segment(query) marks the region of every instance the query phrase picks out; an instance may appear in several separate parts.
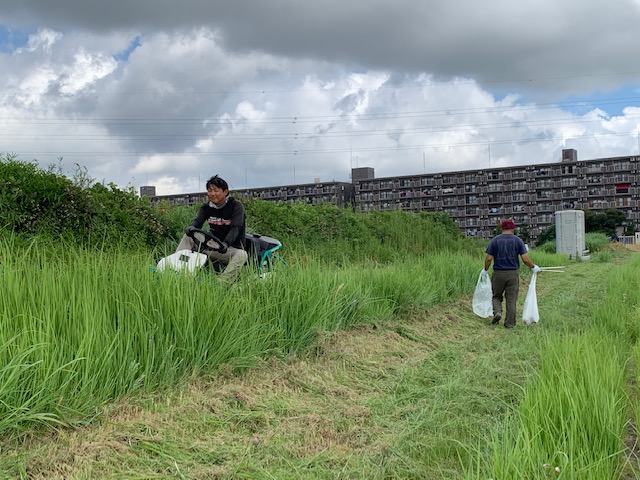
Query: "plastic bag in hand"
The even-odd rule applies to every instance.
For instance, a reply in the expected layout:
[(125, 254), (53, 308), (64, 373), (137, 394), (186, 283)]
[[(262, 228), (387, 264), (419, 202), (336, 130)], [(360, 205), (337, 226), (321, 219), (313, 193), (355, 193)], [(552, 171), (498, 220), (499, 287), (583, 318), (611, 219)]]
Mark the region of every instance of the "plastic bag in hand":
[(539, 319), (539, 315), (537, 301), (536, 289), (536, 285), (537, 273), (533, 273), (530, 282), (525, 300), (523, 310), (523, 320), (525, 324), (530, 325), (538, 323)]
[(493, 316), (492, 297), (492, 289), (489, 277), (481, 273), (478, 279), (472, 301), (473, 312), (481, 318), (487, 318)]

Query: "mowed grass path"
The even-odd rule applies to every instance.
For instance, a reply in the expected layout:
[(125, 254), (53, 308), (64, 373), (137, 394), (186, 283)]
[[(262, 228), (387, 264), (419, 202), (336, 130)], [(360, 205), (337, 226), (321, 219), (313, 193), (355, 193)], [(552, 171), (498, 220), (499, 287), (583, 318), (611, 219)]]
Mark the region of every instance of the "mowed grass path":
[(395, 478), (463, 478), (462, 465), (474, 460), (478, 447), (506, 418), (522, 397), (522, 388), (537, 370), (541, 338), (580, 328), (605, 295), (606, 284), (599, 281), (617, 266), (613, 263), (571, 263), (563, 274), (540, 273), (537, 286), (541, 324), (527, 328), (519, 319), (530, 276), (522, 275), (517, 328), (508, 330), (473, 315), (470, 296), (459, 298), (424, 311), (414, 311), (406, 318), (321, 337), (312, 351), (296, 358), (268, 359), (244, 375), (222, 371), (217, 378), (201, 378), (176, 393), (113, 406), (101, 422), (83, 428), (25, 440), (21, 445), (2, 445), (0, 477), (42, 479), (164, 479), (259, 478), (272, 479)]

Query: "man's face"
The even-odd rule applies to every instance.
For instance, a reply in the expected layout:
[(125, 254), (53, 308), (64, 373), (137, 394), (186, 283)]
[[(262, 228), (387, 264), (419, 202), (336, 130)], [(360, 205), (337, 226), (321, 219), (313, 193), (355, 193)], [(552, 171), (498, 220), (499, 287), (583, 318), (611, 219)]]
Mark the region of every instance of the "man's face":
[(210, 201), (216, 205), (220, 207), (224, 203), (228, 193), (228, 190), (224, 190), (211, 184), (207, 191), (207, 195)]

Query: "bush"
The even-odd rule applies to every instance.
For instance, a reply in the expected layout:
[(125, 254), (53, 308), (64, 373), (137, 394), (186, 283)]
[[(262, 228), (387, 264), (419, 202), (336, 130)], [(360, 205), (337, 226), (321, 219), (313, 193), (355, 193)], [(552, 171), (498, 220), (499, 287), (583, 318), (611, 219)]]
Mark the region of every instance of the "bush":
[(153, 244), (159, 242), (168, 235), (168, 229), (156, 215), (147, 198), (140, 198), (131, 190), (121, 190), (112, 184), (106, 186), (99, 183), (89, 186), (90, 181), (86, 175), (79, 175), (79, 184), (51, 169), (47, 171), (39, 168), (36, 162), (22, 162), (12, 155), (0, 156), (0, 227), (26, 236), (45, 235), (56, 237), (71, 237), (78, 241), (93, 245), (106, 245), (124, 240), (128, 243), (138, 244), (142, 243)]
[(609, 238), (606, 234), (602, 233), (593, 232), (585, 234), (585, 247), (591, 252), (597, 252), (603, 249), (603, 247), (609, 244)]

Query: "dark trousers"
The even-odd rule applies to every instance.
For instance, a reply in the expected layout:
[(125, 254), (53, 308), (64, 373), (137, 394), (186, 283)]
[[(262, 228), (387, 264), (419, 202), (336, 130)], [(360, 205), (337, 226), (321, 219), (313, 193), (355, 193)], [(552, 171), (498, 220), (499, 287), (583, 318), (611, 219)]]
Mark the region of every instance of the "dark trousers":
[(519, 274), (518, 270), (494, 270), (492, 278), (492, 303), (494, 315), (498, 314), (502, 315), (502, 302), (504, 294), (506, 301), (506, 314), (504, 318), (504, 324), (510, 326), (515, 326), (516, 322), (516, 307), (518, 295), (519, 283)]

